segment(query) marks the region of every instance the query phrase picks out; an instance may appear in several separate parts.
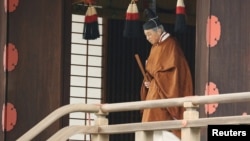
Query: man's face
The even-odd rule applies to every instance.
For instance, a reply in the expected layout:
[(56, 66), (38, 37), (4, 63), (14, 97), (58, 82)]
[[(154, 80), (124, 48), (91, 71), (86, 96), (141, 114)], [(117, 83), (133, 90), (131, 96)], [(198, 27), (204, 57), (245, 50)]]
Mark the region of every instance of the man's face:
[(157, 31), (150, 29), (146, 30), (144, 30), (144, 35), (145, 33), (146, 38), (151, 44), (155, 44), (158, 43), (158, 42), (160, 38), (160, 33), (158, 29)]

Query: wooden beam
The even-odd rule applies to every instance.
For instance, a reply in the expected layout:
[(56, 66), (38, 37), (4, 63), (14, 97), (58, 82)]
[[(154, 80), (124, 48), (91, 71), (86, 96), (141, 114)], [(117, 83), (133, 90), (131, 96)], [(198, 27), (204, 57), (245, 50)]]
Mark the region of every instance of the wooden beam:
[[(120, 2), (114, 1), (111, 3), (108, 1), (101, 1), (95, 5), (92, 6), (96, 6), (97, 13), (99, 17), (101, 17), (109, 19), (117, 19), (124, 20), (127, 9), (129, 3), (128, 1), (124, 1)], [(162, 23), (166, 23), (175, 24), (176, 17), (175, 10), (175, 5), (176, 1), (172, 2), (168, 1), (169, 2), (163, 1), (158, 1), (157, 5), (156, 10), (157, 8), (157, 14), (159, 17)], [(196, 0), (192, 1), (193, 2), (188, 1), (186, 2), (188, 7), (186, 7), (186, 12), (187, 14), (186, 19), (187, 25), (191, 25), (195, 26), (196, 24), (196, 13), (195, 15), (196, 7)], [(85, 0), (72, 0), (72, 13), (75, 14), (85, 15), (87, 9), (87, 5), (84, 6), (82, 3)], [(140, 18), (141, 21), (145, 21), (145, 16), (144, 18), (143, 13), (144, 9), (141, 3), (138, 3), (138, 7)], [(171, 5), (169, 5), (170, 2)]]
[[(116, 19), (125, 20), (125, 18), (126, 10), (124, 9), (106, 8), (96, 8), (98, 16), (101, 17), (109, 19)], [(160, 19), (162, 23), (167, 23), (174, 24), (175, 22), (176, 15), (175, 14), (159, 13), (158, 12), (159, 19)], [(195, 25), (196, 23), (196, 19), (195, 15), (187, 15), (187, 21), (186, 19), (187, 25)], [(85, 14), (86, 10), (83, 8), (78, 11), (72, 14), (86, 15)], [(143, 11), (139, 11), (140, 17), (140, 21), (145, 21), (145, 17), (143, 17)]]

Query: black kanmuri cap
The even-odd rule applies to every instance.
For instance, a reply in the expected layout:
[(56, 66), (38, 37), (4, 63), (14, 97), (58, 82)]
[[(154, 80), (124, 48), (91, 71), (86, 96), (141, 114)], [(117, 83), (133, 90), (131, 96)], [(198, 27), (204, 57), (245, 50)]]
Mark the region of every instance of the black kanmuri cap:
[(151, 9), (148, 8), (144, 10), (144, 13), (148, 19), (148, 20), (147, 22), (143, 24), (143, 29), (146, 30), (154, 28), (160, 26), (158, 25), (162, 25), (161, 24), (158, 17)]

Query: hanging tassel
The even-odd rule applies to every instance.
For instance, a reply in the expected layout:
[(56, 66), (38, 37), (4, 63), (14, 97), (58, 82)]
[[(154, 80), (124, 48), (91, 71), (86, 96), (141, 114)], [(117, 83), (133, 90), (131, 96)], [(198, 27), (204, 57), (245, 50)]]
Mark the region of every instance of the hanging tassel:
[(139, 15), (137, 6), (134, 0), (132, 0), (127, 9), (126, 15), (125, 26), (123, 32), (123, 36), (126, 37), (131, 37), (129, 38), (138, 37), (140, 34), (139, 30), (140, 28), (139, 19)]
[(186, 16), (185, 18), (186, 14), (185, 7), (183, 0), (177, 0), (176, 15), (175, 31), (177, 33), (184, 33), (186, 29)]
[(89, 5), (87, 9), (87, 11), (85, 15), (84, 25), (83, 32), (83, 39), (92, 40), (96, 39), (100, 37), (98, 21), (98, 18), (96, 10), (94, 6), (90, 5)]

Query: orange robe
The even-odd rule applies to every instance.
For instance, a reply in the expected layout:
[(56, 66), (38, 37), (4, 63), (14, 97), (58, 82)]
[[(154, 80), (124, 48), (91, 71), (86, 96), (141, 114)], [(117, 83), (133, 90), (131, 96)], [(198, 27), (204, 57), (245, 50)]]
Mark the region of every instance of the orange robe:
[[(185, 57), (177, 41), (173, 37), (169, 36), (168, 38), (161, 42), (156, 45), (153, 45), (146, 63), (146, 73), (151, 79), (150, 87), (147, 89), (142, 82), (141, 93), (141, 100), (149, 100), (164, 99), (182, 97), (189, 96), (193, 95), (193, 87), (191, 73)], [(183, 115), (184, 107), (169, 107), (167, 108), (162, 108), (144, 109), (143, 111), (142, 122), (159, 121), (171, 120), (176, 119), (182, 119)], [(172, 132), (180, 138), (180, 130), (175, 130)]]

